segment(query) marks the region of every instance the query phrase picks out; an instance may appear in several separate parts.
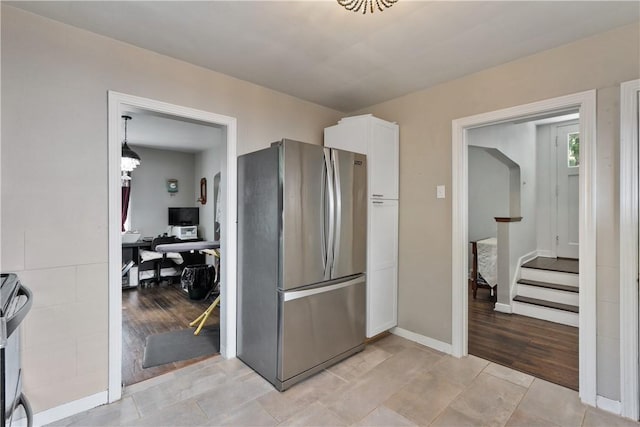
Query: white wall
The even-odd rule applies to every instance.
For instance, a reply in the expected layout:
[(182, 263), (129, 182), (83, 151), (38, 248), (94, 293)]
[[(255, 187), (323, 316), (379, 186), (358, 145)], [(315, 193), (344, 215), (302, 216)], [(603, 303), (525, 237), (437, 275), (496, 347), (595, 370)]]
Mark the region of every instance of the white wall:
[(35, 293), (34, 306), (23, 326), (23, 356), (24, 388), (37, 412), (107, 390), (108, 381), (108, 271), (107, 92), (112, 90), (238, 118), (238, 155), (266, 147), (273, 141), (286, 137), (321, 145), (324, 127), (333, 124), (345, 114), (259, 86), (16, 9), (1, 2), (2, 99), (1, 218), (2, 271), (16, 272)]
[[(141, 158), (141, 164), (132, 172), (130, 208), (131, 228), (140, 232), (143, 237), (155, 237), (168, 231), (168, 207), (193, 207), (197, 205), (194, 196), (194, 180), (195, 154), (129, 145)], [(178, 193), (169, 193), (167, 190), (167, 179), (178, 179)]]
[(556, 172), (554, 167), (552, 170), (551, 159), (551, 126), (555, 126), (555, 124), (536, 126), (536, 133), (537, 145), (536, 149), (537, 167), (537, 198), (538, 202), (537, 207), (537, 248), (544, 256), (552, 256), (555, 252), (555, 243), (552, 233), (552, 215), (556, 215), (553, 201), (555, 197), (551, 182), (555, 181), (551, 174)]
[(517, 124), (507, 123), (477, 128), (469, 130), (469, 143), (475, 146), (492, 147), (500, 151), (520, 167), (520, 205), (522, 221), (510, 223), (509, 238), (510, 242), (510, 272), (509, 277), (513, 278), (517, 266), (517, 262), (520, 257), (535, 250), (537, 242), (536, 225), (536, 139), (535, 125), (528, 123)]
[(494, 217), (509, 217), (509, 193), (510, 189), (509, 182), (510, 177), (509, 168), (490, 154), (483, 148), (475, 146), (469, 146), (468, 153), (468, 180), (469, 184), (468, 216), (469, 220), (468, 227), (468, 234), (470, 242), (489, 237), (496, 237), (497, 227)]

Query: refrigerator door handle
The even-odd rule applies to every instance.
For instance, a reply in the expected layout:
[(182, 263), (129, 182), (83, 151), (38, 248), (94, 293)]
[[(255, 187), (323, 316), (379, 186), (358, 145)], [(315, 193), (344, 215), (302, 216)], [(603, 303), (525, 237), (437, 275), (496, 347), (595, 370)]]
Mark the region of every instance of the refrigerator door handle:
[[(327, 215), (326, 210), (327, 196), (328, 178), (327, 176), (328, 172), (326, 166), (326, 162), (323, 163), (322, 175), (321, 200), (321, 204), (323, 211), (321, 222), (321, 241), (322, 245), (321, 250), (321, 255), (323, 266), (323, 276), (326, 281), (327, 263), (327, 235), (326, 224), (327, 220), (326, 215)], [(324, 160), (324, 153), (323, 158)]]
[(330, 292), (339, 289), (344, 288), (355, 285), (360, 283), (364, 284), (365, 282), (362, 275), (357, 278), (349, 280), (345, 282), (335, 284), (327, 286), (324, 286), (306, 290), (283, 292), (283, 299), (285, 302), (307, 297), (318, 294), (323, 293)]
[(336, 209), (335, 220), (333, 250), (333, 254), (330, 273), (331, 278), (334, 278), (335, 260), (339, 258), (339, 253), (341, 233), (342, 211), (342, 194), (340, 177), (339, 166), (339, 161), (337, 153), (332, 148), (332, 158), (331, 156), (335, 187), (335, 211)]
[(328, 195), (327, 199), (328, 205), (328, 224), (329, 228), (328, 233), (328, 237), (326, 241), (326, 251), (325, 276), (325, 280), (330, 279), (331, 269), (334, 257), (333, 251), (334, 247), (335, 221), (335, 205), (334, 182), (334, 176), (330, 158), (331, 156), (331, 150), (324, 148), (324, 156), (325, 166), (327, 173), (327, 185)]

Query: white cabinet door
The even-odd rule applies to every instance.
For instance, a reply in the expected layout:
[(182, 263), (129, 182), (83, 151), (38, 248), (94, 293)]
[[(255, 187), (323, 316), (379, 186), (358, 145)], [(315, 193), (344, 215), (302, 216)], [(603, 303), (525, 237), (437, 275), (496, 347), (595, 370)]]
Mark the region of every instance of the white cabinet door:
[(368, 273), (367, 282), (367, 337), (372, 337), (397, 325), (397, 267), (391, 267), (385, 269), (372, 271)]
[(399, 155), (398, 132), (398, 125), (380, 120), (372, 120), (371, 131), (371, 136), (368, 153), (368, 166), (371, 172), (369, 183), (369, 191), (370, 197), (388, 199), (398, 199), (399, 193), (398, 189), (399, 181)]
[(370, 200), (369, 211), (369, 222), (368, 245), (369, 251), (367, 273), (367, 336), (370, 337), (387, 330), (397, 325), (397, 271), (398, 237), (398, 200)]
[(369, 210), (369, 219), (368, 246), (369, 250), (368, 265), (368, 269), (373, 270), (377, 270), (391, 267), (397, 265), (398, 242), (398, 200), (377, 200), (375, 199), (370, 201)]

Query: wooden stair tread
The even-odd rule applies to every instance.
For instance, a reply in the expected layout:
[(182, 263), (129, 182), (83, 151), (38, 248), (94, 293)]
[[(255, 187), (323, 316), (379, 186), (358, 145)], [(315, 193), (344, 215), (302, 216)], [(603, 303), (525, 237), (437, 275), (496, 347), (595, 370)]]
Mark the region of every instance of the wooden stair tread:
[(564, 291), (571, 292), (579, 293), (579, 288), (576, 286), (564, 285), (552, 283), (538, 281), (526, 279), (522, 279), (518, 280), (519, 285), (520, 284), (539, 287)]
[(551, 308), (570, 312), (579, 313), (579, 307), (572, 305), (559, 303), (555, 302), (517, 295), (513, 300), (519, 302)]
[(523, 268), (528, 268), (542, 270), (553, 271), (565, 273), (579, 274), (579, 264), (578, 260), (565, 258), (536, 257), (536, 258), (522, 265)]

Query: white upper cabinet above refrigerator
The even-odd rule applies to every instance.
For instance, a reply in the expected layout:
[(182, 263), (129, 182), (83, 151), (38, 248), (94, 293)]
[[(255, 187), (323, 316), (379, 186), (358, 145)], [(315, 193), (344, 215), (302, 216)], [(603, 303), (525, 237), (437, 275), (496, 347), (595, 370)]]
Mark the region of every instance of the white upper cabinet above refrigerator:
[(397, 124), (382, 120), (371, 115), (371, 114), (344, 118), (336, 125), (325, 129), (325, 146), (366, 154), (369, 167), (368, 192), (369, 198), (392, 199), (399, 199), (399, 129)]

